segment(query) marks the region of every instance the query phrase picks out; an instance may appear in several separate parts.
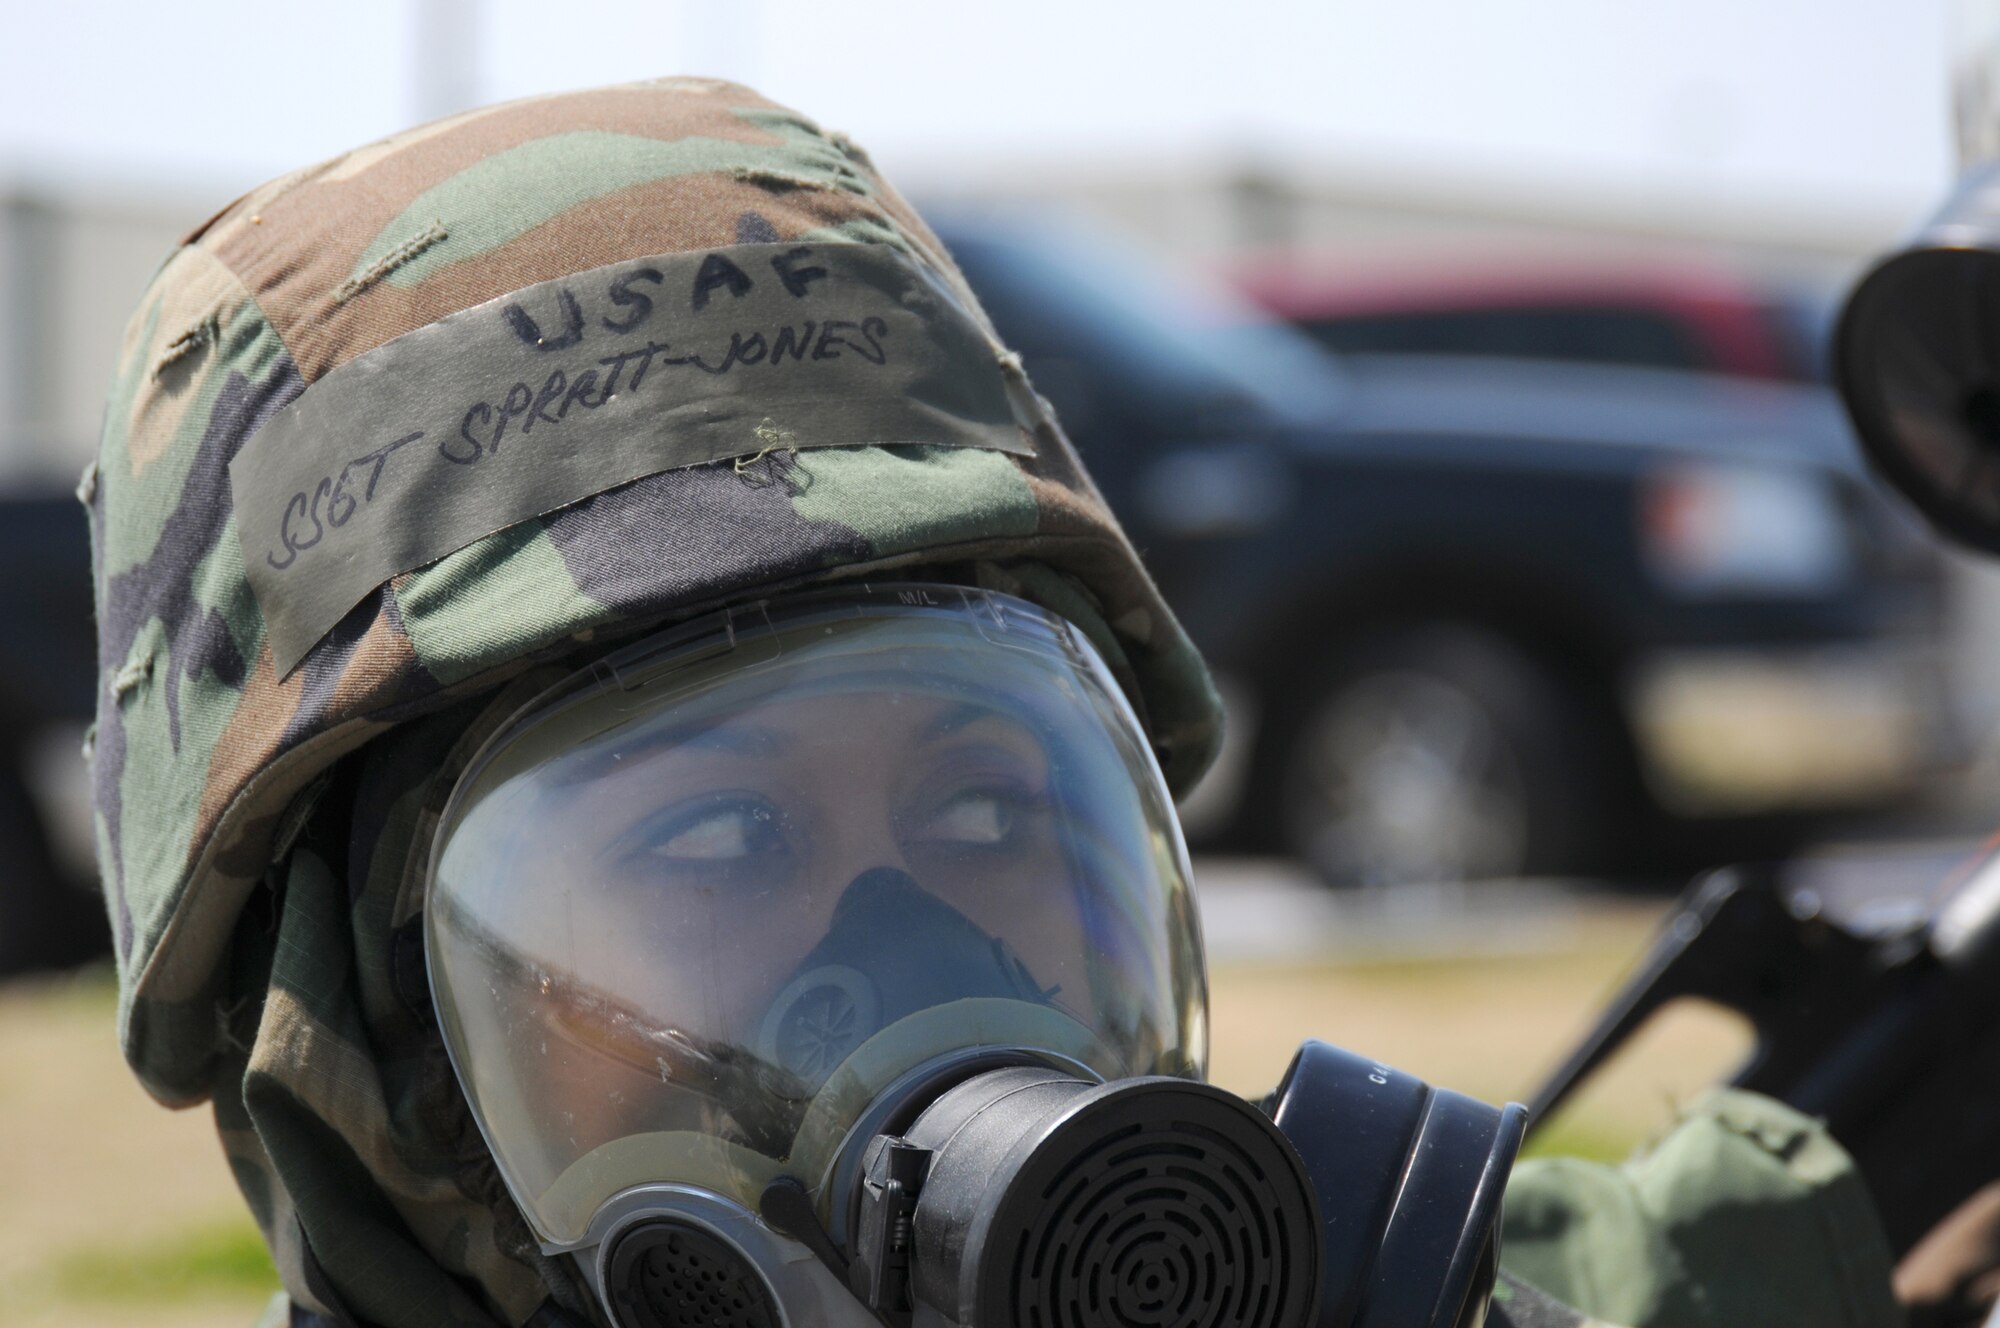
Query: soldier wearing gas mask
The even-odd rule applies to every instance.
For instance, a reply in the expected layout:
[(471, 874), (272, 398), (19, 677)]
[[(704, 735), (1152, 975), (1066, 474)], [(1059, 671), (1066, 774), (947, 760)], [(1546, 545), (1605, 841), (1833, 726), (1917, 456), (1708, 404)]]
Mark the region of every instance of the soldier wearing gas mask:
[[(407, 133), (263, 186), (198, 228), (165, 264), (128, 330), (99, 460), (83, 482), (96, 550), (103, 678), (93, 760), (101, 857), (118, 949), (122, 1046), (148, 1090), (173, 1106), (212, 1100), (227, 1154), (285, 1281), (276, 1321), (304, 1325), (869, 1325), (1451, 1328), (1488, 1321), (1500, 1207), (1523, 1119), (1314, 1042), (1255, 1104), (1205, 1085), (1206, 980), (1174, 805), (1214, 753), (1220, 713), (1203, 669), (1053, 421), (935, 239), (851, 143), (734, 85), (674, 79), (488, 108)], [(1584, 1323), (1523, 1283), (1503, 1278), (1492, 1322)]]

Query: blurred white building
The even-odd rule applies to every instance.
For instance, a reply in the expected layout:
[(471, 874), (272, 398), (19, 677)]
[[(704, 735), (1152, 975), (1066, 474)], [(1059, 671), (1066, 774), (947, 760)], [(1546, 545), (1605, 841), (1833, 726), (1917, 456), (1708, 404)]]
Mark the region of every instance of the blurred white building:
[[(1548, 189), (1497, 188), (1491, 180), (1458, 187), (1353, 171), (1289, 171), (1265, 163), (1192, 160), (1119, 175), (1098, 169), (1011, 170), (1002, 164), (934, 171), (900, 183), (923, 202), (1079, 216), (1124, 235), (1189, 271), (1213, 270), (1235, 255), (1289, 247), (1404, 272), (1430, 254), (1530, 261), (1699, 262), (1818, 289), (1833, 297), (1868, 259), (1893, 244), (1899, 217), (1702, 209), (1677, 212), (1668, 205)], [(105, 392), (114, 368), (123, 328), (149, 279), (177, 241), (226, 200), (104, 185), (71, 188), (19, 179), (0, 185), (0, 473), (0, 486), (69, 485), (94, 452)], [(2000, 721), (2000, 570), (1961, 560), (1955, 668), (1970, 715), (1986, 726)]]
[(0, 421), (0, 484), (72, 482), (95, 450), (104, 401), (124, 327), (149, 279), (177, 240), (206, 214), (198, 203), (114, 190), (61, 190), (29, 182), (0, 183)]
[[(1097, 169), (936, 171), (899, 183), (922, 200), (1082, 215), (1192, 269), (1208, 268), (1242, 252), (1290, 246), (1351, 258), (1358, 266), (1387, 258), (1402, 263), (1440, 252), (1609, 261), (1697, 257), (1739, 270), (1835, 289), (1869, 256), (1892, 242), (1897, 219), (1717, 212), (1712, 205), (1680, 215), (1638, 202), (1547, 191), (1508, 194), (1486, 183), (1458, 190), (1357, 171), (1295, 173), (1260, 164), (1199, 161), (1162, 163), (1122, 176)], [(79, 469), (91, 453), (122, 329), (147, 281), (176, 241), (226, 200), (103, 185), (80, 187), (0, 180), (0, 421), (0, 483)]]

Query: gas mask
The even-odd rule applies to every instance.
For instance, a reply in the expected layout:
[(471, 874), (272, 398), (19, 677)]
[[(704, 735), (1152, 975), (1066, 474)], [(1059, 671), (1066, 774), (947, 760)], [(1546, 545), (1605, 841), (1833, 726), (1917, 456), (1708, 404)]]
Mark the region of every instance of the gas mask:
[(2000, 0), (1959, 0), (1954, 6), (1953, 98), (1960, 174), (1950, 198), (1899, 250), (1874, 265), (1847, 296), (1835, 329), (1831, 370), (1868, 461), (1941, 533), (1985, 554), (2000, 553)]
[(1495, 1271), (1497, 1207), (1523, 1128), (1521, 1108), (1494, 1109), (1318, 1042), (1305, 1044), (1273, 1095), (1255, 1104), (1206, 1084), (1206, 981), (1184, 845), (1144, 732), (1101, 659), (1071, 624), (1025, 601), (956, 586), (898, 585), (810, 593), (727, 612), (628, 647), (548, 690), (501, 727), (461, 777), (438, 827), (426, 910), (433, 995), (454, 1067), (507, 1187), (546, 1253), (571, 1255), (619, 1328), (817, 1326), (1373, 1328), (1480, 1324)]

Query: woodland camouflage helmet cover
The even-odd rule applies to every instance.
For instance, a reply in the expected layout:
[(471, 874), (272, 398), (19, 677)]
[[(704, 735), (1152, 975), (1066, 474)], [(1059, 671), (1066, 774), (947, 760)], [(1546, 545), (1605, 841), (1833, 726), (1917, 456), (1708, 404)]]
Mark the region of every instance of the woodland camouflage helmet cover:
[[(482, 1160), (420, 996), (421, 859), (442, 793), (436, 775), (506, 704), (493, 693), (521, 674), (724, 604), (809, 583), (888, 575), (978, 583), (1043, 603), (1089, 633), (1138, 707), (1171, 787), (1185, 792), (1213, 756), (1220, 720), (1206, 674), (1081, 467), (937, 241), (852, 144), (736, 85), (665, 80), (489, 107), (412, 131), (260, 187), (196, 230), (162, 267), (126, 332), (100, 453), (80, 491), (92, 518), (102, 657), (93, 767), (100, 861), (118, 949), (122, 1046), (147, 1089), (172, 1105), (214, 1098), (227, 1149), (297, 1304), (351, 1310), (372, 1323), (527, 1321), (559, 1280), (533, 1250)], [(276, 568), (393, 486), (376, 436), (314, 491), (311, 456), (333, 424), (389, 425), (367, 403), (390, 397), (428, 409), (403, 349), (446, 344), (470, 318), (511, 329), (534, 350), (571, 346), (587, 317), (560, 279), (611, 274), (642, 295), (693, 274), (725, 303), (746, 271), (847, 276), (897, 308), (942, 311), (962, 370), (970, 346), (1012, 422), (963, 424), (944, 371), (914, 370), (914, 415), (820, 412), (795, 399), (765, 413), (746, 388), (654, 427), (662, 457), (512, 511), (456, 511), (427, 524), (430, 490), (384, 531), (313, 574), (317, 599), (303, 619), (256, 580), (260, 555)], [(610, 383), (552, 389), (553, 373), (519, 402), (497, 387), (455, 447), (499, 451), (507, 422), (571, 437), (614, 396)], [(822, 357), (880, 363), (879, 325), (857, 316)], [(707, 359), (648, 350), (692, 385), (752, 352), (736, 341)], [(251, 459), (303, 484), (287, 501), (244, 503)], [(637, 299), (587, 310), (608, 329), (628, 327)], [(621, 409), (661, 409), (629, 376)], [(506, 306), (538, 287), (540, 323)], [(771, 265), (707, 266), (716, 251)]]

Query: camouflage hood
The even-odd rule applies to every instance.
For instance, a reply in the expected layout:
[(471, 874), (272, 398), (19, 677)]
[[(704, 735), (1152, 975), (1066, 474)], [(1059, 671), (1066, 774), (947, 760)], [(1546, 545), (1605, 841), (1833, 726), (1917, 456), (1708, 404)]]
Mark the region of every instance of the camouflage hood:
[(408, 992), (405, 933), (422, 904), (408, 866), (427, 844), (422, 814), (455, 739), (524, 670), (732, 601), (838, 577), (913, 575), (982, 583), (1044, 603), (1093, 635), (1142, 713), (1171, 785), (1185, 792), (1213, 755), (1220, 718), (1204, 671), (1075, 457), (934, 237), (854, 146), (739, 86), (673, 79), (499, 106), (412, 131), (256, 189), (190, 235), (156, 277), (127, 331), (100, 454), (80, 491), (92, 516), (102, 653), (93, 768), (100, 858), (118, 951), (123, 1049), (149, 1091), (173, 1105), (214, 1097), (230, 1152), (297, 1301), (330, 1307), (359, 1295), (368, 1322), (525, 1321), (548, 1271), (508, 1230), (505, 1195), (483, 1189), (477, 1138), (454, 1137), (456, 1089)]

